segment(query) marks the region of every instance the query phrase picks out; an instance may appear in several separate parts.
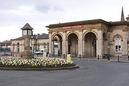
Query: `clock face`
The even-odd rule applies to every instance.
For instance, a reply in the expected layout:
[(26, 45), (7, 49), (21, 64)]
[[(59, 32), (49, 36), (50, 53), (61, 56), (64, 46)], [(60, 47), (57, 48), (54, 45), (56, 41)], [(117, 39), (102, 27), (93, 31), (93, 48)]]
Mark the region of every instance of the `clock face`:
[(27, 30), (23, 30), (23, 35), (27, 35)]

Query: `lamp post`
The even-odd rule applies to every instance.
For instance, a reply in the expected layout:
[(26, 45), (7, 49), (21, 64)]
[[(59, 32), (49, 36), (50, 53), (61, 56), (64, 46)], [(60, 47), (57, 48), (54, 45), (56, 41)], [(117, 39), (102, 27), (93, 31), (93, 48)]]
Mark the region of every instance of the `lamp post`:
[(33, 36), (33, 30), (32, 32), (33, 29), (27, 22), (22, 29), (21, 27), (22, 31), (22, 35), (24, 39), (24, 51), (22, 55), (22, 58), (27, 58), (25, 59), (32, 58), (33, 57), (30, 47), (30, 41), (32, 34)]

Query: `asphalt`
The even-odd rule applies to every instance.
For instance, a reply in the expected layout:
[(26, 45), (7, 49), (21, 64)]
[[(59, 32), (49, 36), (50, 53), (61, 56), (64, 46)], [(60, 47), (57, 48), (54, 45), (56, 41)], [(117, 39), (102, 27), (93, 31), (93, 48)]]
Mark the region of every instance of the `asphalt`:
[(129, 63), (128, 61), (124, 62), (117, 62), (117, 60), (108, 61), (106, 60), (88, 59), (84, 59), (78, 60), (80, 59), (75, 59), (74, 62), (81, 67), (79, 69), (71, 70), (64, 70), (46, 71), (4, 71), (0, 71), (0, 86), (129, 86)]

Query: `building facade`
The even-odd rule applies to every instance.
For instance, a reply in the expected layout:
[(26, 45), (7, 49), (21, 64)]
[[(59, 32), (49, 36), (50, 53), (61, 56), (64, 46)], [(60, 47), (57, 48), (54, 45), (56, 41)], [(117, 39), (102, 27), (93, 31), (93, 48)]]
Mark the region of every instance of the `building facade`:
[(51, 25), (47, 26), (49, 31), (49, 54), (52, 55), (61, 55), (66, 56), (64, 55), (70, 54), (74, 57), (94, 57), (98, 57), (98, 55), (101, 59), (103, 55), (106, 54), (111, 54), (112, 56), (116, 56), (117, 54), (126, 55), (128, 54), (129, 50), (129, 45), (128, 47), (129, 39), (129, 17), (127, 17), (127, 21), (124, 20), (123, 8), (122, 10), (121, 21), (111, 22), (106, 21), (101, 19), (89, 20), (83, 21), (71, 22), (55, 24), (49, 24)]
[[(26, 47), (27, 49), (26, 45), (26, 43), (29, 48), (29, 52), (33, 54), (32, 55), (36, 54), (40, 54), (47, 53), (48, 51), (49, 42), (48, 44), (49, 41), (48, 34), (42, 33), (44, 34), (41, 34), (33, 35), (33, 31), (32, 31), (33, 29), (27, 22), (22, 29), (22, 37), (21, 37), (14, 39), (11, 40), (11, 51), (13, 56), (23, 57), (22, 56), (24, 55), (25, 51)], [(27, 41), (26, 39), (26, 34), (29, 34)]]
[[(48, 34), (42, 33), (44, 34), (33, 35), (31, 39), (30, 40), (30, 45), (31, 51), (33, 54), (37, 52), (48, 52), (48, 48), (49, 44), (48, 45), (49, 39), (48, 38)], [(11, 45), (11, 51), (13, 56), (21, 56), (24, 51), (24, 38), (22, 37), (18, 37), (20, 38), (13, 39)]]

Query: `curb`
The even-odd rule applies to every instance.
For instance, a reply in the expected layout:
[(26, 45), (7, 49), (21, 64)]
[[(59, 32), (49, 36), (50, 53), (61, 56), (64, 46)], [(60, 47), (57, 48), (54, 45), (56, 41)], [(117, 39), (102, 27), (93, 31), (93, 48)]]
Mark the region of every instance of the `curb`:
[(75, 66), (77, 65), (73, 66), (66, 67), (54, 68), (16, 68), (12, 67), (14, 68), (6, 67), (0, 67), (0, 70), (4, 70), (15, 71), (46, 71), (59, 70), (70, 70), (79, 68), (79, 66)]

